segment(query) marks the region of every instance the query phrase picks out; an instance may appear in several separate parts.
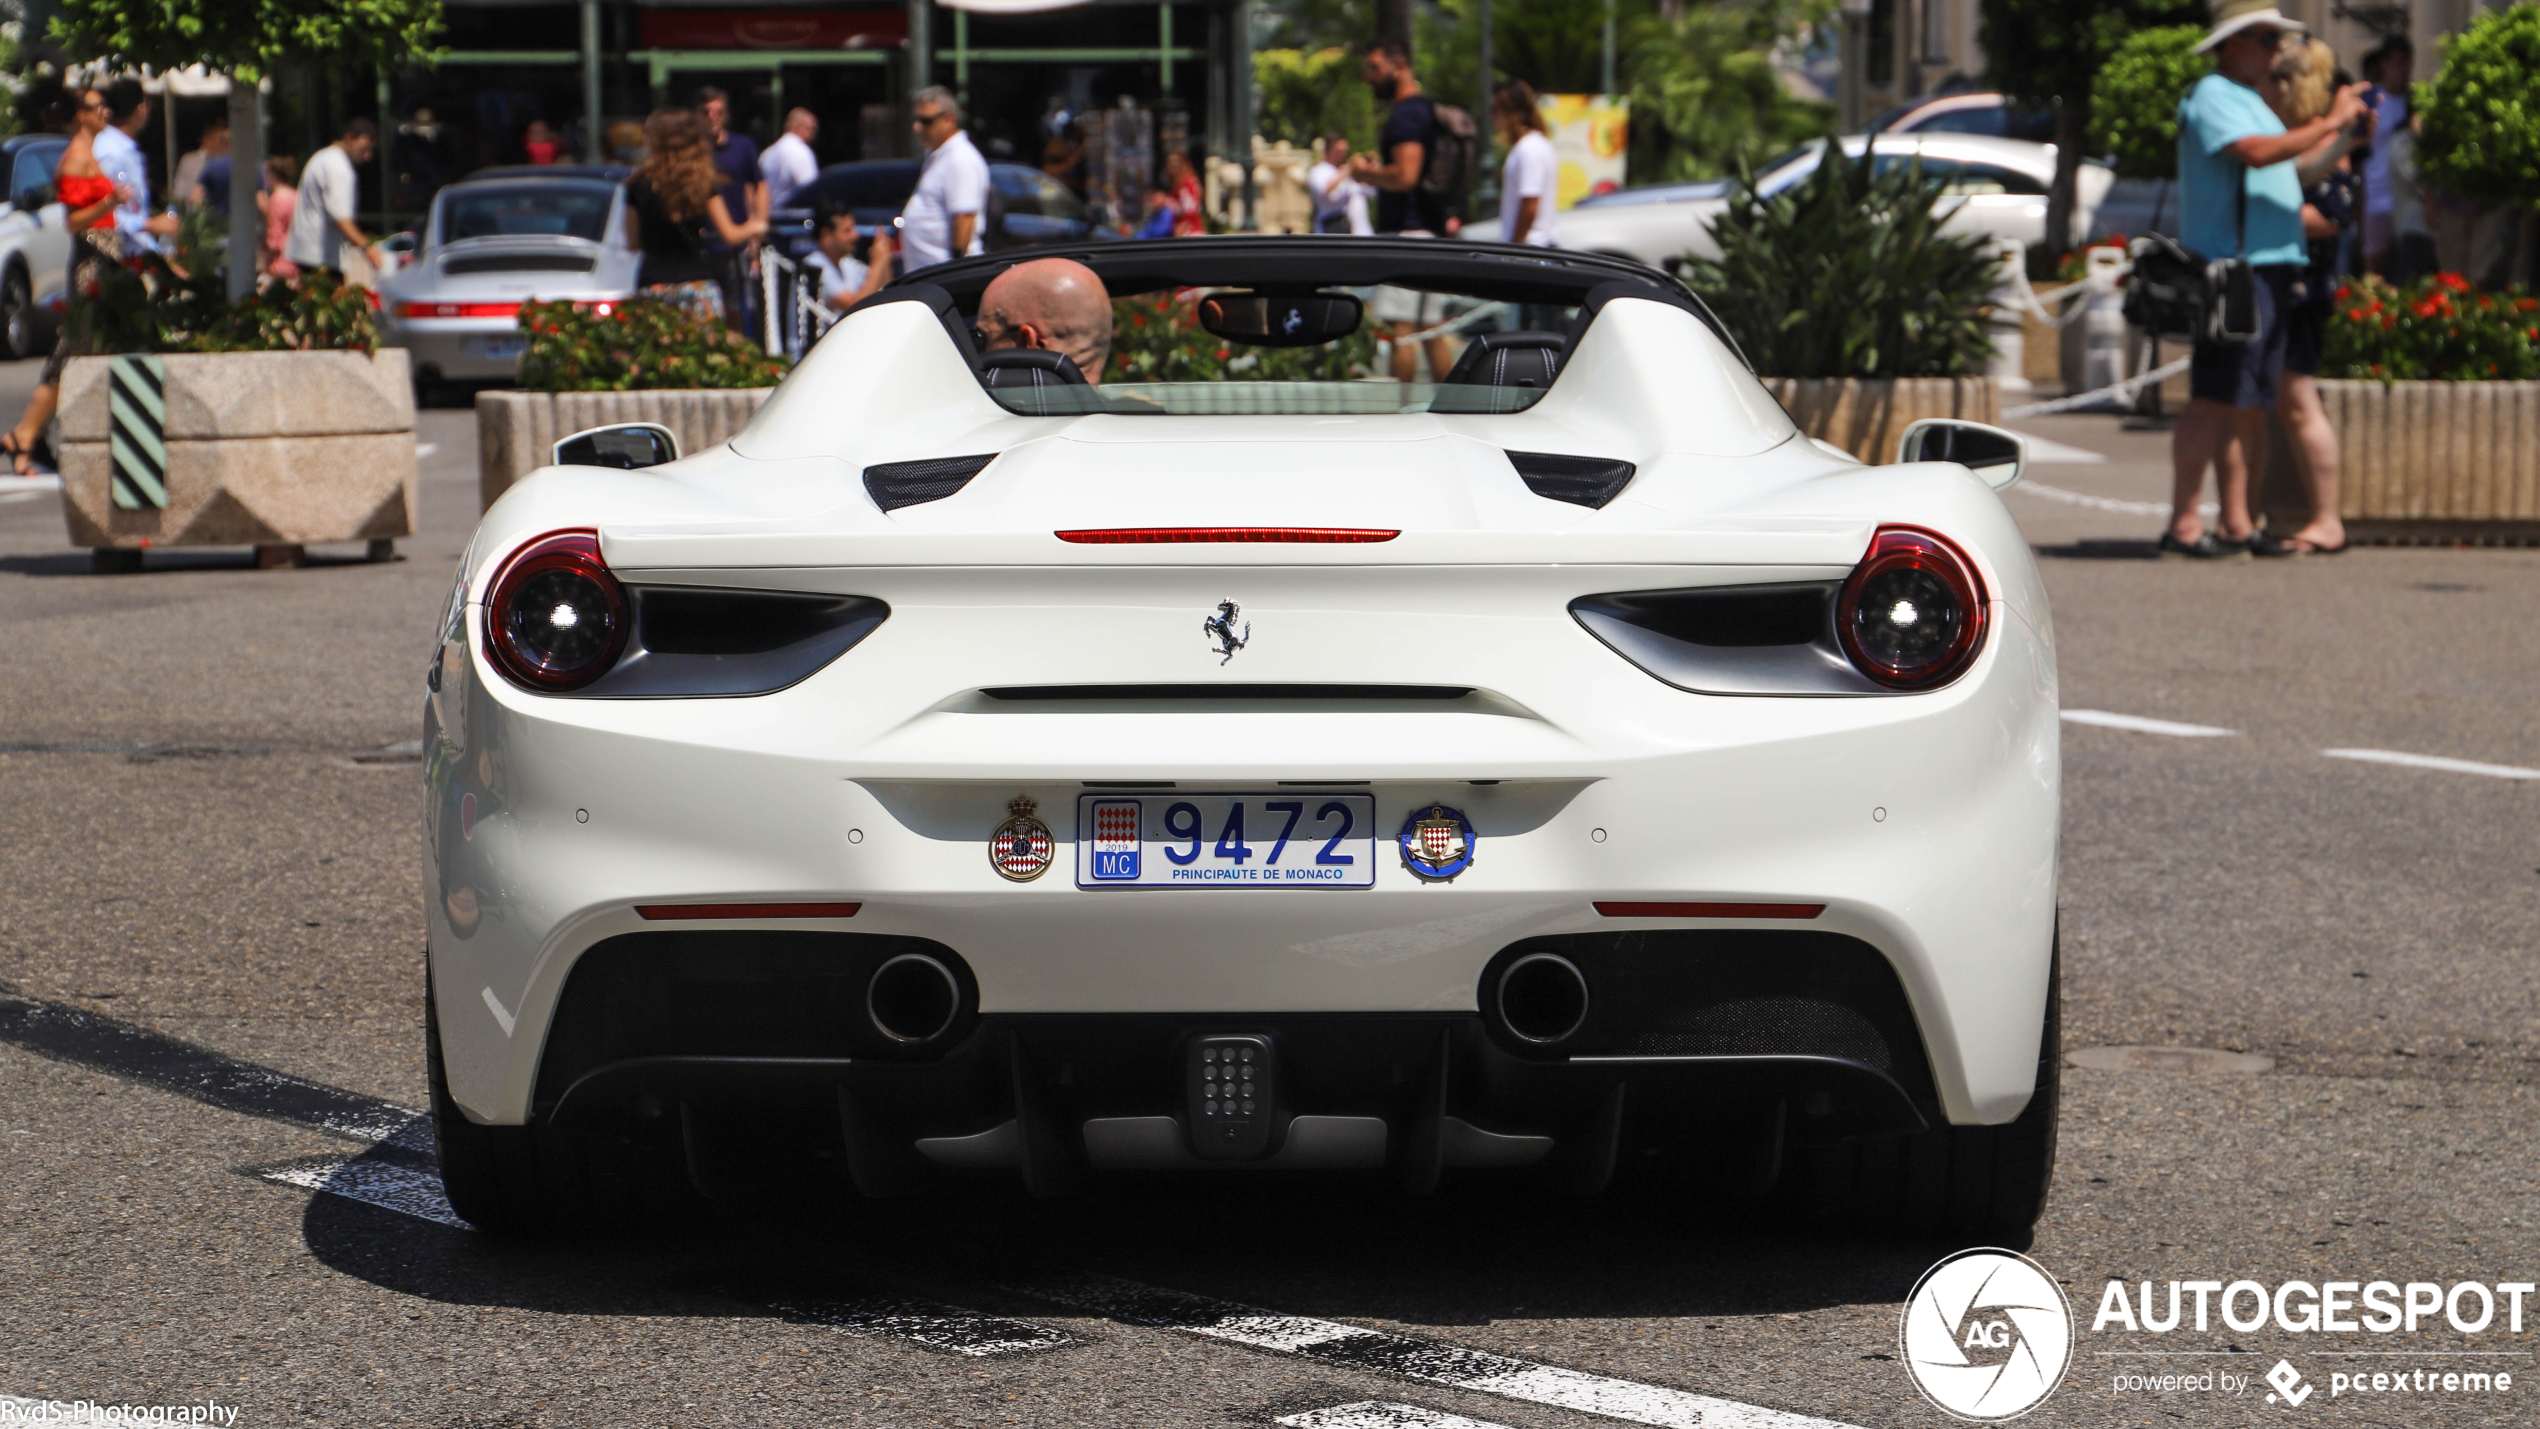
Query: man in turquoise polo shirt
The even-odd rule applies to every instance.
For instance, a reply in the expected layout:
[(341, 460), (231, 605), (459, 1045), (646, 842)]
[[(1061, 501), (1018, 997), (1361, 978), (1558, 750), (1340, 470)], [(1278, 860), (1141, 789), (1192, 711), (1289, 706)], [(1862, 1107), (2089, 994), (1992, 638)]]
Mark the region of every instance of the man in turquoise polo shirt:
[[(2262, 94), (2282, 35), (2305, 28), (2280, 14), (2271, 0), (2226, 0), (2199, 52), (2214, 51), (2217, 72), (2198, 81), (2181, 103), (2178, 145), (2183, 244), (2207, 260), (2246, 256), (2256, 275), (2257, 336), (2246, 343), (2197, 343), (2190, 371), (2190, 399), (2173, 432), (2174, 511), (2160, 544), (2162, 554), (2207, 558), (2247, 555), (2255, 530), (2249, 507), (2249, 472), (2264, 464), (2267, 410), (2275, 404), (2295, 286), (2308, 261), (2300, 215), (2303, 201), (2294, 159), (2366, 113), (2362, 84), (2341, 89), (2327, 115), (2288, 132)], [(2215, 468), (2221, 532), (2206, 530), (2198, 507), (2207, 466)]]

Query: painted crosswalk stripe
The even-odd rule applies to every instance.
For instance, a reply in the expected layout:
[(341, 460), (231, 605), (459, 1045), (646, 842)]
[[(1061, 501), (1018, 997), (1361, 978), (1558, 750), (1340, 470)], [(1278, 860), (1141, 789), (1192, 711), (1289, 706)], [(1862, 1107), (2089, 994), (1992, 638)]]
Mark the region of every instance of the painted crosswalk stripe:
[(1409, 1404), (1370, 1400), (1282, 1416), (1272, 1422), (1293, 1429), (1506, 1429), (1499, 1424)]
[(2148, 717), (2085, 709), (2068, 709), (2061, 712), (2062, 719), (2067, 722), (2108, 728), (2178, 737), (2203, 738), (2235, 736), (2238, 732), (2231, 729), (2178, 722)]
[(975, 1358), (992, 1358), (1064, 1349), (1080, 1343), (1077, 1337), (1059, 1329), (988, 1315), (963, 1307), (898, 1296), (870, 1295), (844, 1299), (774, 1298), (763, 1301), (791, 1322), (839, 1329), (853, 1334), (889, 1338), (934, 1351)]
[(2540, 769), (2500, 765), (2442, 757), (2372, 749), (2330, 749), (2321, 751), (2325, 757), (2516, 780), (2540, 779)]
[(1083, 1309), (1127, 1324), (1169, 1329), (1339, 1368), (1368, 1372), (1672, 1429), (1844, 1429), (1837, 1422), (1749, 1405), (1728, 1399), (1605, 1377), (1405, 1335), (1304, 1316), (1289, 1315), (1098, 1275), (1076, 1274), (1007, 1282), (1005, 1288), (1029, 1297)]
[(124, 509), (165, 509), (169, 503), (166, 478), (164, 359), (154, 355), (130, 354), (112, 358), (109, 371), (109, 403), (110, 493), (115, 506)]
[(332, 1195), (455, 1228), (468, 1229), (471, 1225), (451, 1207), (434, 1166), (400, 1156), (366, 1153), (359, 1156), (314, 1156), (253, 1168), (248, 1172), (260, 1180)]

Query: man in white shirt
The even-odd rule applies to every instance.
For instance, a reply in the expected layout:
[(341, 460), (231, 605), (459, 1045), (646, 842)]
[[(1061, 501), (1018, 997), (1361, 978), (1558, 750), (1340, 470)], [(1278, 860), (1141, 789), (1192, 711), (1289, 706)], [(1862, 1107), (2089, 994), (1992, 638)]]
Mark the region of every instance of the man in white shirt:
[(1502, 85), (1494, 94), (1493, 115), (1496, 136), (1506, 148), (1500, 199), (1500, 242), (1553, 248), (1553, 218), (1558, 192), (1559, 159), (1546, 130), (1535, 93), (1522, 80)]
[(1373, 231), (1367, 207), (1368, 188), (1348, 176), (1347, 166), (1350, 148), (1347, 138), (1335, 132), (1324, 139), (1322, 159), (1307, 171), (1306, 184), (1313, 207), (1313, 229), (1314, 233), (1368, 235)]
[(900, 218), (904, 272), (984, 252), (983, 231), (990, 184), (988, 164), (960, 126), (961, 114), (954, 94), (941, 86), (921, 89), (913, 99), (913, 126), (928, 152), (916, 187)]
[(889, 275), (890, 238), (877, 234), (872, 249), (873, 264), (869, 266), (852, 257), (858, 231), (852, 208), (833, 200), (824, 202), (814, 214), (815, 248), (805, 258), (817, 281), (816, 301), (833, 314), (841, 313), (881, 286)]
[(771, 208), (785, 207), (796, 193), (816, 179), (820, 168), (812, 146), (816, 139), (820, 123), (809, 109), (796, 107), (787, 114), (784, 133), (760, 156), (759, 164)]
[(385, 268), (383, 256), (354, 222), (358, 197), (357, 166), (368, 161), (376, 152), (377, 130), (368, 118), (350, 118), (339, 140), (312, 155), (303, 170), (285, 246), (285, 257), (305, 271), (323, 268), (342, 278), (344, 271), (344, 248), (348, 243), (376, 269)]
[(152, 215), (147, 161), (134, 137), (147, 125), (150, 108), (140, 81), (121, 78), (103, 89), (110, 126), (94, 140), (93, 153), (104, 175), (115, 183), (118, 202), (112, 214), (112, 225), (126, 242), (150, 251), (160, 249), (162, 238), (175, 234), (178, 222), (174, 214)]

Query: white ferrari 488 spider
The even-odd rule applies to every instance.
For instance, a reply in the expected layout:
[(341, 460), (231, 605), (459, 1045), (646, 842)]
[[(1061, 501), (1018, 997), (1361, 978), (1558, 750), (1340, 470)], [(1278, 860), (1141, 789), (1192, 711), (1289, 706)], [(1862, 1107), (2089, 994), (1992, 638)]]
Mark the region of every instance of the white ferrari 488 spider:
[[(979, 308), (1017, 254), (961, 261), (902, 278), (832, 328), (730, 443), (681, 457), (657, 429), (583, 433), (485, 513), (450, 603), (426, 703), (430, 1062), (444, 1180), (455, 1208), (489, 1229), (557, 1226), (613, 1185), (712, 1197), (825, 1166), (843, 1194), (896, 1195), (958, 1177), (1005, 1177), (1043, 1195), (1129, 1173), (1375, 1173), (1416, 1194), (1455, 1176), (1530, 1177), (1571, 1192), (1670, 1169), (1806, 1209), (1813, 1225), (2026, 1240), (2052, 1174), (2056, 1104), (2058, 725), (2052, 626), (2029, 548), (1997, 495), (2023, 460), (2018, 437), (1969, 423), (1919, 424), (1894, 465), (1868, 465), (1799, 433), (1700, 304), (1650, 269), (1550, 250), (1375, 239), (1225, 237), (1033, 251), (1085, 264), (1126, 314), (1185, 313), (1216, 354), (1204, 381), (1117, 380)], [(1369, 376), (1367, 339), (1387, 313), (1463, 345), (1437, 382)]]

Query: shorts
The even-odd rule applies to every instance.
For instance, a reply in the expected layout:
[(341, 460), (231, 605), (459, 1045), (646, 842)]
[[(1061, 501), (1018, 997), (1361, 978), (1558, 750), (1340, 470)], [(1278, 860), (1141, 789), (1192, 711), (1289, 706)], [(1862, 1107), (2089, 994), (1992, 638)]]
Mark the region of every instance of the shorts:
[(1443, 320), (1445, 298), (1443, 294), (1389, 286), (1379, 286), (1373, 290), (1368, 312), (1378, 320), (1423, 329), (1435, 326)]
[(2198, 341), (2193, 348), (2189, 387), (2191, 399), (2212, 401), (2239, 408), (2262, 408), (2275, 404), (2279, 378), (2284, 367), (2289, 326), (2293, 311), (2295, 290), (2307, 271), (2302, 264), (2272, 264), (2253, 267), (2258, 330), (2250, 342), (2234, 344)]

